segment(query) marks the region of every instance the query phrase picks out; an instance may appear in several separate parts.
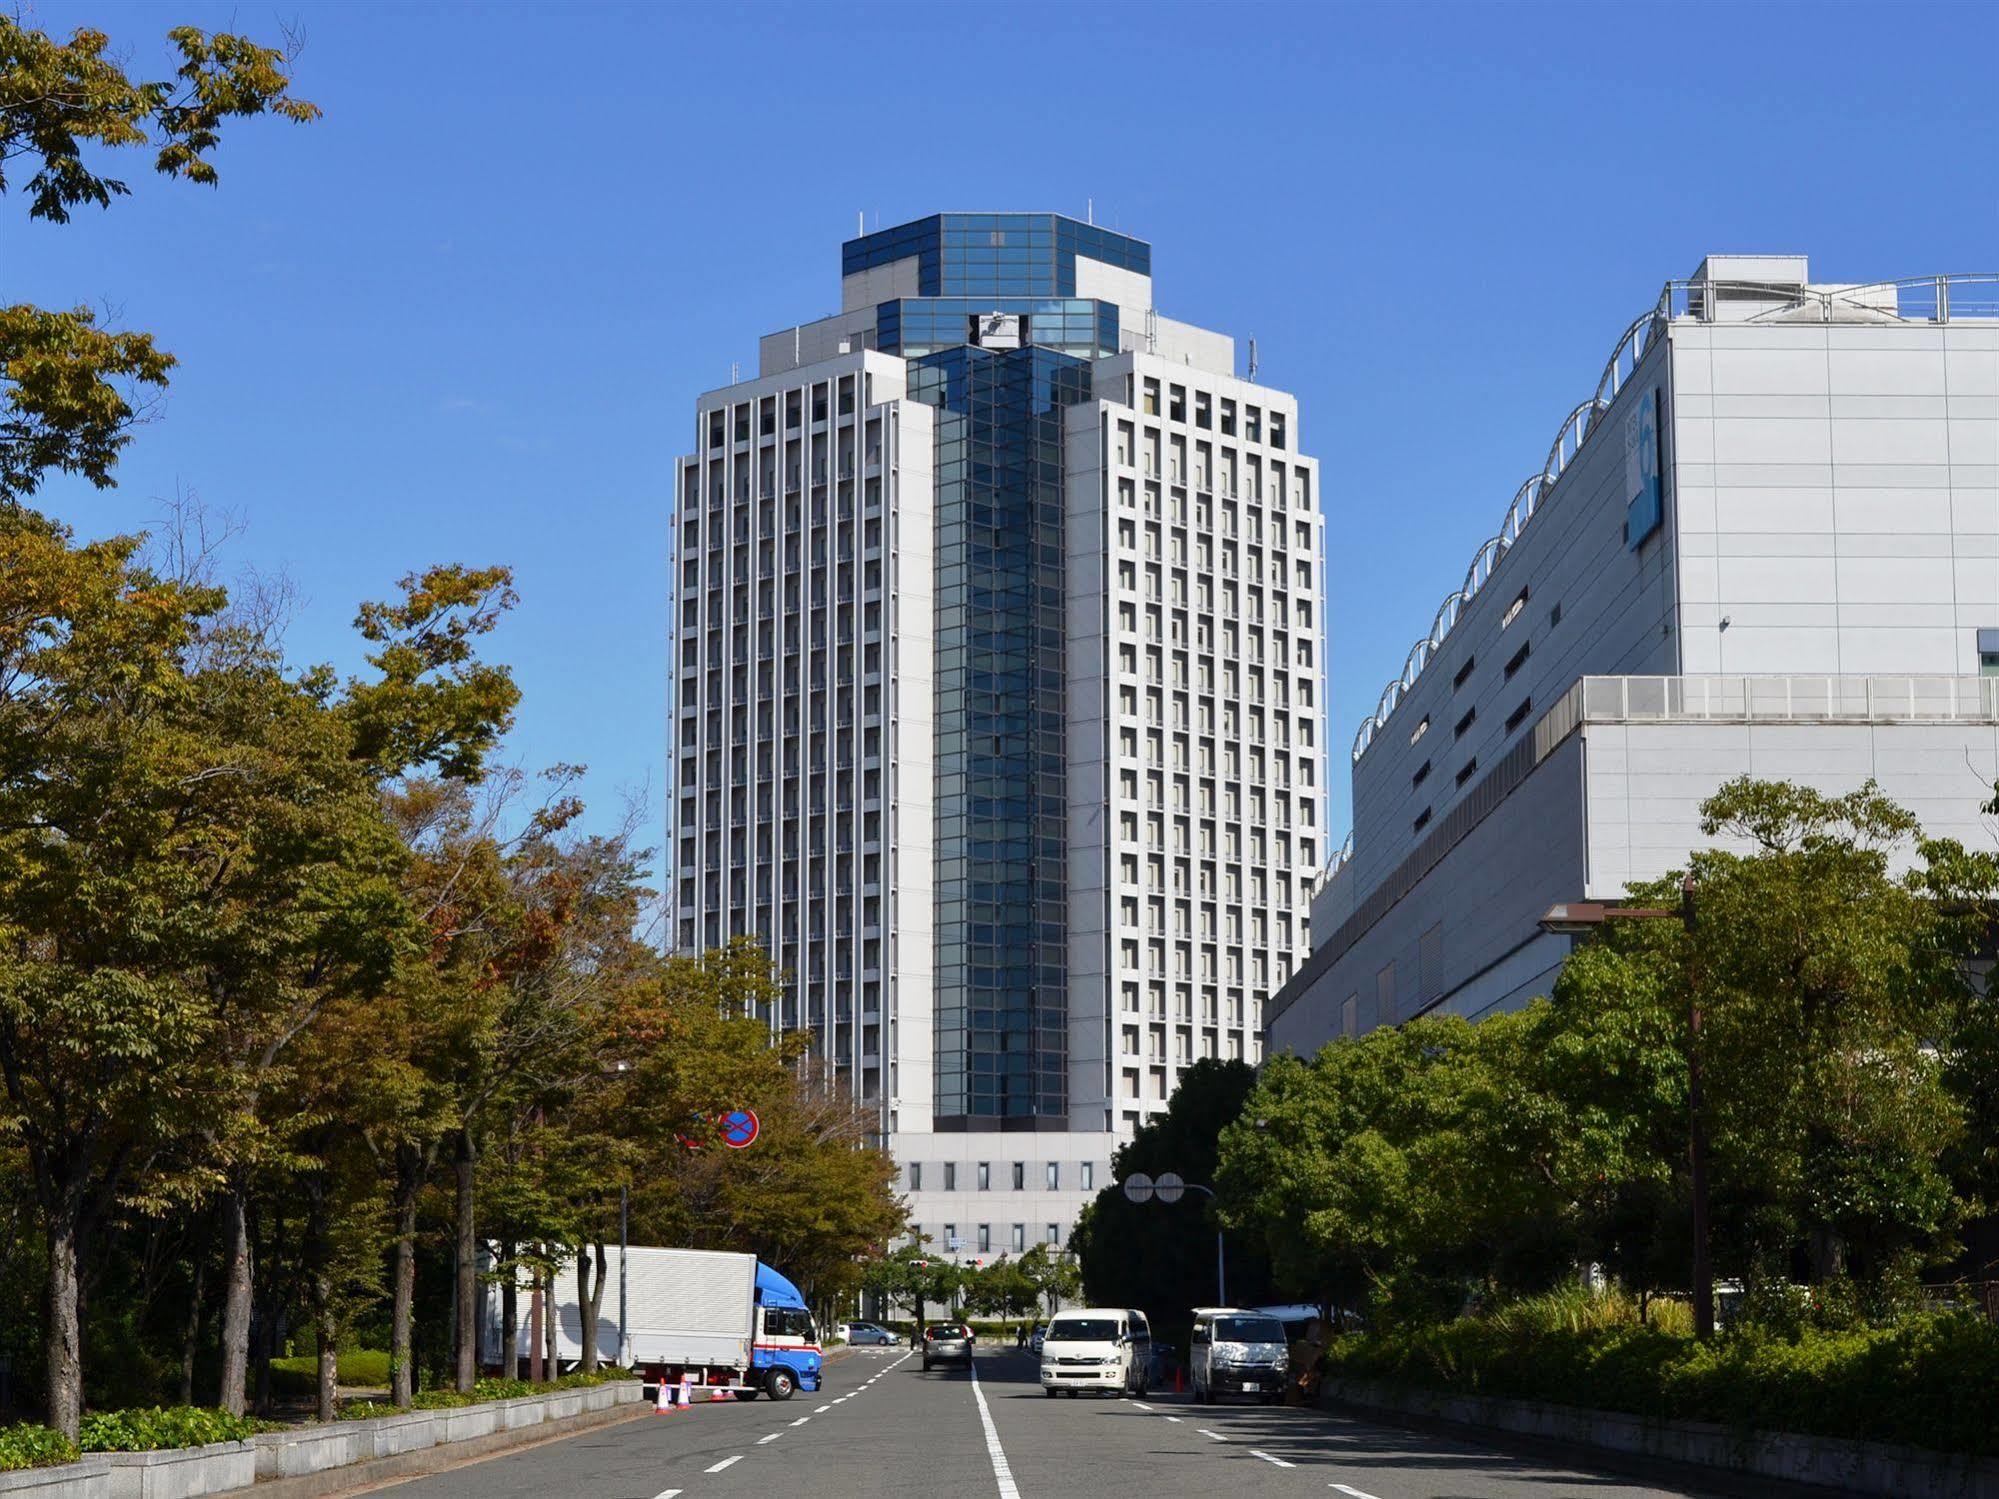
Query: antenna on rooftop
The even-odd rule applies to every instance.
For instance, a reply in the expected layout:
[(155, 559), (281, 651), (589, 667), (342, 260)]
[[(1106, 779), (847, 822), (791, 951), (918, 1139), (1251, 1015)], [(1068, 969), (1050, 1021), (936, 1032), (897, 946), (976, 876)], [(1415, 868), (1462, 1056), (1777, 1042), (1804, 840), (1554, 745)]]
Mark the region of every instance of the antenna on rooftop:
[(1093, 197), (1086, 199), (1087, 207), (1086, 211), (1087, 221), (1090, 225), (1094, 226), (1094, 202)]
[(865, 235), (865, 210), (857, 210), (857, 237)]
[(1256, 339), (1252, 336), (1249, 340), (1247, 378), (1250, 383), (1255, 383), (1258, 369), (1258, 352)]

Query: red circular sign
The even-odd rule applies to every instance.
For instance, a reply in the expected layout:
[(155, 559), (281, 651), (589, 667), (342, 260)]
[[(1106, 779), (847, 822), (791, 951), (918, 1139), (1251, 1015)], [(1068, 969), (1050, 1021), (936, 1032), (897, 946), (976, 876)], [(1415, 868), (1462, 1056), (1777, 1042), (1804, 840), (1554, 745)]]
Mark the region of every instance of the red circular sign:
[(760, 1134), (760, 1121), (754, 1111), (745, 1109), (733, 1111), (723, 1116), (720, 1122), (725, 1143), (732, 1148), (741, 1149), (753, 1144)]

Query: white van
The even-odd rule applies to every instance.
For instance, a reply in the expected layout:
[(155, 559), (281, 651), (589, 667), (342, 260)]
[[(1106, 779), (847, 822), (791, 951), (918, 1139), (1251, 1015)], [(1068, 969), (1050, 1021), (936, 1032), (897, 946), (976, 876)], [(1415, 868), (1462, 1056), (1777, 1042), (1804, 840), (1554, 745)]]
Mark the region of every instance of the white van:
[(1230, 1308), (1197, 1308), (1190, 1338), (1189, 1375), (1195, 1403), (1211, 1403), (1221, 1394), (1242, 1394), (1260, 1397), (1265, 1404), (1282, 1400), (1288, 1376), (1288, 1344), (1283, 1324), (1271, 1314)]
[(1040, 1378), (1046, 1396), (1083, 1391), (1121, 1395), (1143, 1395), (1149, 1387), (1152, 1355), (1149, 1323), (1141, 1311), (1123, 1308), (1090, 1308), (1059, 1312), (1048, 1322), (1041, 1351)]

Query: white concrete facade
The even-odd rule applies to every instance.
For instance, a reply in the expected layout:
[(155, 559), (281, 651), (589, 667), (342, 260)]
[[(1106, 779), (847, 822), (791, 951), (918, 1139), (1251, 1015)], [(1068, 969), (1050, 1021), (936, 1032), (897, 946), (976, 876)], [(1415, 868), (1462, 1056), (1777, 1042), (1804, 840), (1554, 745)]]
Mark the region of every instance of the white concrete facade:
[(947, 530), (933, 452), (943, 417), (911, 393), (915, 363), (877, 346), (876, 302), (924, 299), (915, 256), (864, 266), (843, 278), (841, 313), (761, 339), (759, 376), (699, 398), (695, 451), (680, 462), (674, 533), (672, 819), (674, 942), (694, 954), (741, 935), (761, 938), (784, 979), (772, 1027), (812, 1029), (817, 1050), (879, 1121), (919, 1229), (966, 1259), (1067, 1239), (1078, 1210), (1109, 1182), (1112, 1151), (1167, 1102), (1184, 1069), (1204, 1057), (1259, 1059), (1262, 1004), (1306, 955), (1308, 895), (1327, 851), (1321, 658), (1323, 550), (1316, 461), (1301, 453), (1296, 399), (1236, 377), (1233, 339), (1157, 316), (1148, 274), (1079, 255), (1075, 295), (1117, 308), (1118, 337), (1084, 368), (1088, 396), (1060, 410), (1062, 743), (1066, 806), (1066, 1118), (942, 1118), (936, 1112), (940, 881), (940, 559)]
[(1548, 991), (1568, 942), (1540, 933), (1534, 919), (1558, 899), (1617, 899), (1628, 883), (1668, 873), (1699, 843), (1697, 805), (1724, 781), (1744, 773), (1850, 791), (1871, 775), (1937, 832), (1981, 843), (1999, 832), (1976, 809), (1993, 777), (1993, 678), (1999, 655), (1999, 276), (1862, 286), (1811, 286), (1802, 257), (1712, 257), (1624, 336), (1596, 394), (1569, 416), (1554, 447), (1355, 741), (1353, 844), (1313, 900), (1314, 954), (1268, 1009), (1269, 1045), (1290, 1051), (1434, 1010), (1480, 1015)]

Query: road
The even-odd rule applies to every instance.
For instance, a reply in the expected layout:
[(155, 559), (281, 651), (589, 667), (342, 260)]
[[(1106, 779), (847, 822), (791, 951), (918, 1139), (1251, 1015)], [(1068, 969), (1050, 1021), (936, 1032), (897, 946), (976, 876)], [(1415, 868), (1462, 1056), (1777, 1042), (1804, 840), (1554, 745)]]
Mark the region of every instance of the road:
[(1304, 1410), (1237, 1405), (1195, 1406), (1184, 1396), (1151, 1396), (1142, 1402), (1088, 1397), (1044, 1399), (1031, 1356), (1008, 1349), (980, 1355), (975, 1371), (942, 1368), (926, 1374), (907, 1350), (860, 1349), (829, 1364), (825, 1389), (775, 1406), (766, 1401), (696, 1407), (686, 1414), (649, 1416), (384, 1488), (397, 1499), (767, 1499), (774, 1494), (812, 1499), (1137, 1499), (1227, 1494), (1228, 1499), (1521, 1499), (1558, 1494), (1576, 1499), (1686, 1499), (1714, 1492), (1641, 1481), (1515, 1456), (1450, 1439)]

